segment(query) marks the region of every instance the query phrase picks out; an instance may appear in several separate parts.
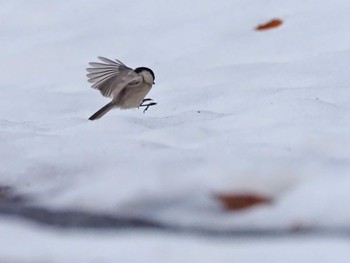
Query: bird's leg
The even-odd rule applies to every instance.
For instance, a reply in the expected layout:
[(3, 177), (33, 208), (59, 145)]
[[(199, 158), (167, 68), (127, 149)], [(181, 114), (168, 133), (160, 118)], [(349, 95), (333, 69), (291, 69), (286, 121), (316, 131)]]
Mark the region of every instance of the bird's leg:
[(154, 102), (153, 102), (151, 103), (150, 103), (146, 105), (143, 106), (147, 106), (146, 107), (143, 112), (144, 113), (147, 111), (150, 106), (153, 106), (158, 104)]
[(144, 113), (147, 111), (150, 106), (153, 106), (157, 104), (158, 103), (152, 102), (151, 102), (147, 104), (143, 104), (144, 101), (152, 101), (152, 99), (144, 99), (143, 102), (138, 106), (141, 107), (146, 107), (143, 112)]
[(141, 106), (143, 106), (143, 103), (148, 101), (152, 101), (154, 99), (148, 98), (145, 99), (144, 98), (140, 105)]

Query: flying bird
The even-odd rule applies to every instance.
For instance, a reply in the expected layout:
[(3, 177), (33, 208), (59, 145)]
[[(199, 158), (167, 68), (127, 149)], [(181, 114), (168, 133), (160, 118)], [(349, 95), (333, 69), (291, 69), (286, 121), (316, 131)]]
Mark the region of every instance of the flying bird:
[(92, 88), (99, 90), (102, 95), (106, 97), (109, 97), (113, 100), (104, 106), (90, 117), (89, 120), (95, 120), (100, 118), (113, 108), (126, 109), (145, 107), (143, 113), (151, 106), (158, 104), (151, 99), (145, 97), (151, 89), (155, 79), (155, 74), (150, 68), (144, 67), (138, 67), (134, 69), (127, 67), (125, 64), (118, 60), (113, 60), (102, 57), (97, 57), (104, 63), (98, 62), (91, 62), (88, 64), (92, 67), (87, 68), (88, 74), (87, 73), (88, 82), (92, 83)]

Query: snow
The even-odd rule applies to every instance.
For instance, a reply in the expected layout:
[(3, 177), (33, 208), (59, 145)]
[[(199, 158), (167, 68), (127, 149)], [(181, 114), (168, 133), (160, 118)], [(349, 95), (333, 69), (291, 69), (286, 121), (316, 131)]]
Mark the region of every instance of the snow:
[[(166, 260), (168, 262), (230, 262), (234, 261), (247, 262), (255, 262), (258, 258), (264, 262), (299, 262), (303, 263), (330, 262), (340, 263), (350, 256), (348, 245), (348, 240), (311, 237), (302, 238), (294, 237), (286, 239), (262, 238), (251, 239), (247, 238), (229, 239), (206, 239), (190, 236), (180, 236), (168, 235), (163, 233), (143, 231), (139, 232), (103, 232), (87, 231), (83, 233), (77, 232), (65, 232), (33, 226), (27, 223), (19, 222), (13, 223), (2, 221), (0, 225), (0, 232), (7, 234), (6, 250), (3, 250), (0, 259), (3, 263), (20, 262), (31, 263), (40, 262), (149, 262)], [(21, 253), (18, 253), (20, 247)], [(6, 258), (6, 261), (1, 258)]]
[[(6, 250), (2, 251), (2, 258), (8, 259), (0, 261), (5, 263), (18, 262), (97, 262), (148, 262), (165, 260), (169, 262), (231, 262), (237, 260), (241, 262), (254, 262), (258, 259), (268, 262), (293, 262), (297, 261), (302, 263), (319, 262), (331, 262), (340, 263), (350, 256), (347, 239), (320, 239), (316, 237), (299, 238), (295, 237), (281, 240), (272, 238), (266, 239), (262, 238), (250, 239), (243, 238), (233, 239), (206, 239), (190, 236), (175, 236), (162, 233), (145, 231), (128, 233), (124, 232), (97, 232), (93, 231), (84, 233), (76, 232), (64, 232), (35, 226), (31, 226), (27, 223), (19, 222), (13, 223), (2, 221), (0, 227), (1, 233), (9, 233), (6, 244)], [(17, 253), (20, 246), (22, 253)]]
[[(350, 132), (349, 83), (350, 39), (348, 33), (350, 2), (343, 0), (326, 1), (266, 0), (226, 1), (98, 1), (13, 1), (1, 1), (0, 17), (1, 29), (0, 68), (1, 72), (0, 137), (0, 186), (11, 186), (18, 194), (30, 197), (31, 204), (59, 210), (67, 209), (116, 215), (129, 215), (156, 220), (166, 224), (207, 229), (290, 229), (297, 225), (331, 229), (349, 229), (350, 214), (345, 205), (350, 201)], [(0, 220), (0, 262), (116, 262), (152, 262), (155, 255), (168, 262), (220, 261), (229, 262), (236, 258), (241, 262), (339, 262), (348, 255), (348, 240), (337, 237), (299, 237), (264, 239), (251, 237), (246, 239), (214, 239), (145, 231), (117, 232), (67, 230), (62, 234), (61, 230), (35, 225), (22, 220), (9, 219), (3, 215)], [(112, 111), (98, 121), (90, 122), (88, 117), (109, 101), (87, 84), (85, 67), (99, 55), (120, 60), (131, 67), (144, 66), (152, 68), (156, 75), (156, 84), (148, 95), (159, 103), (142, 115), (142, 110)], [(272, 197), (275, 202), (240, 212), (225, 213), (214, 198), (216, 192), (254, 192)], [(279, 28), (259, 32), (254, 31), (254, 27), (276, 17), (285, 21)], [(32, 241), (18, 250), (18, 243), (24, 240)], [(140, 253), (133, 253), (136, 246)]]

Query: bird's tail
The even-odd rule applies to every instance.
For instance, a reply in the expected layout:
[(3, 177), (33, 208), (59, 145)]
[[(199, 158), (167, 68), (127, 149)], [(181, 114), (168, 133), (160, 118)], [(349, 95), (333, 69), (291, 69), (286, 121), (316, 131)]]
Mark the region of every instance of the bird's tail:
[(100, 118), (113, 108), (116, 106), (111, 102), (107, 104), (95, 113), (88, 119), (91, 120), (95, 120)]

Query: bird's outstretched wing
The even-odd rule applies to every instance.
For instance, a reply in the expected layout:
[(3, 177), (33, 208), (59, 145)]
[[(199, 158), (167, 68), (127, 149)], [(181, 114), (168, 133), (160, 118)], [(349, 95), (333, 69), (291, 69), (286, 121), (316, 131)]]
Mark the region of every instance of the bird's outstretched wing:
[(120, 61), (116, 59), (115, 61), (102, 57), (97, 57), (104, 63), (98, 62), (90, 62), (89, 65), (93, 67), (87, 69), (88, 73), (87, 76), (89, 82), (94, 84), (91, 87), (100, 91), (103, 96), (108, 97), (113, 97), (121, 91), (124, 87), (130, 83), (136, 84), (138, 82), (142, 81), (142, 78), (130, 68)]

